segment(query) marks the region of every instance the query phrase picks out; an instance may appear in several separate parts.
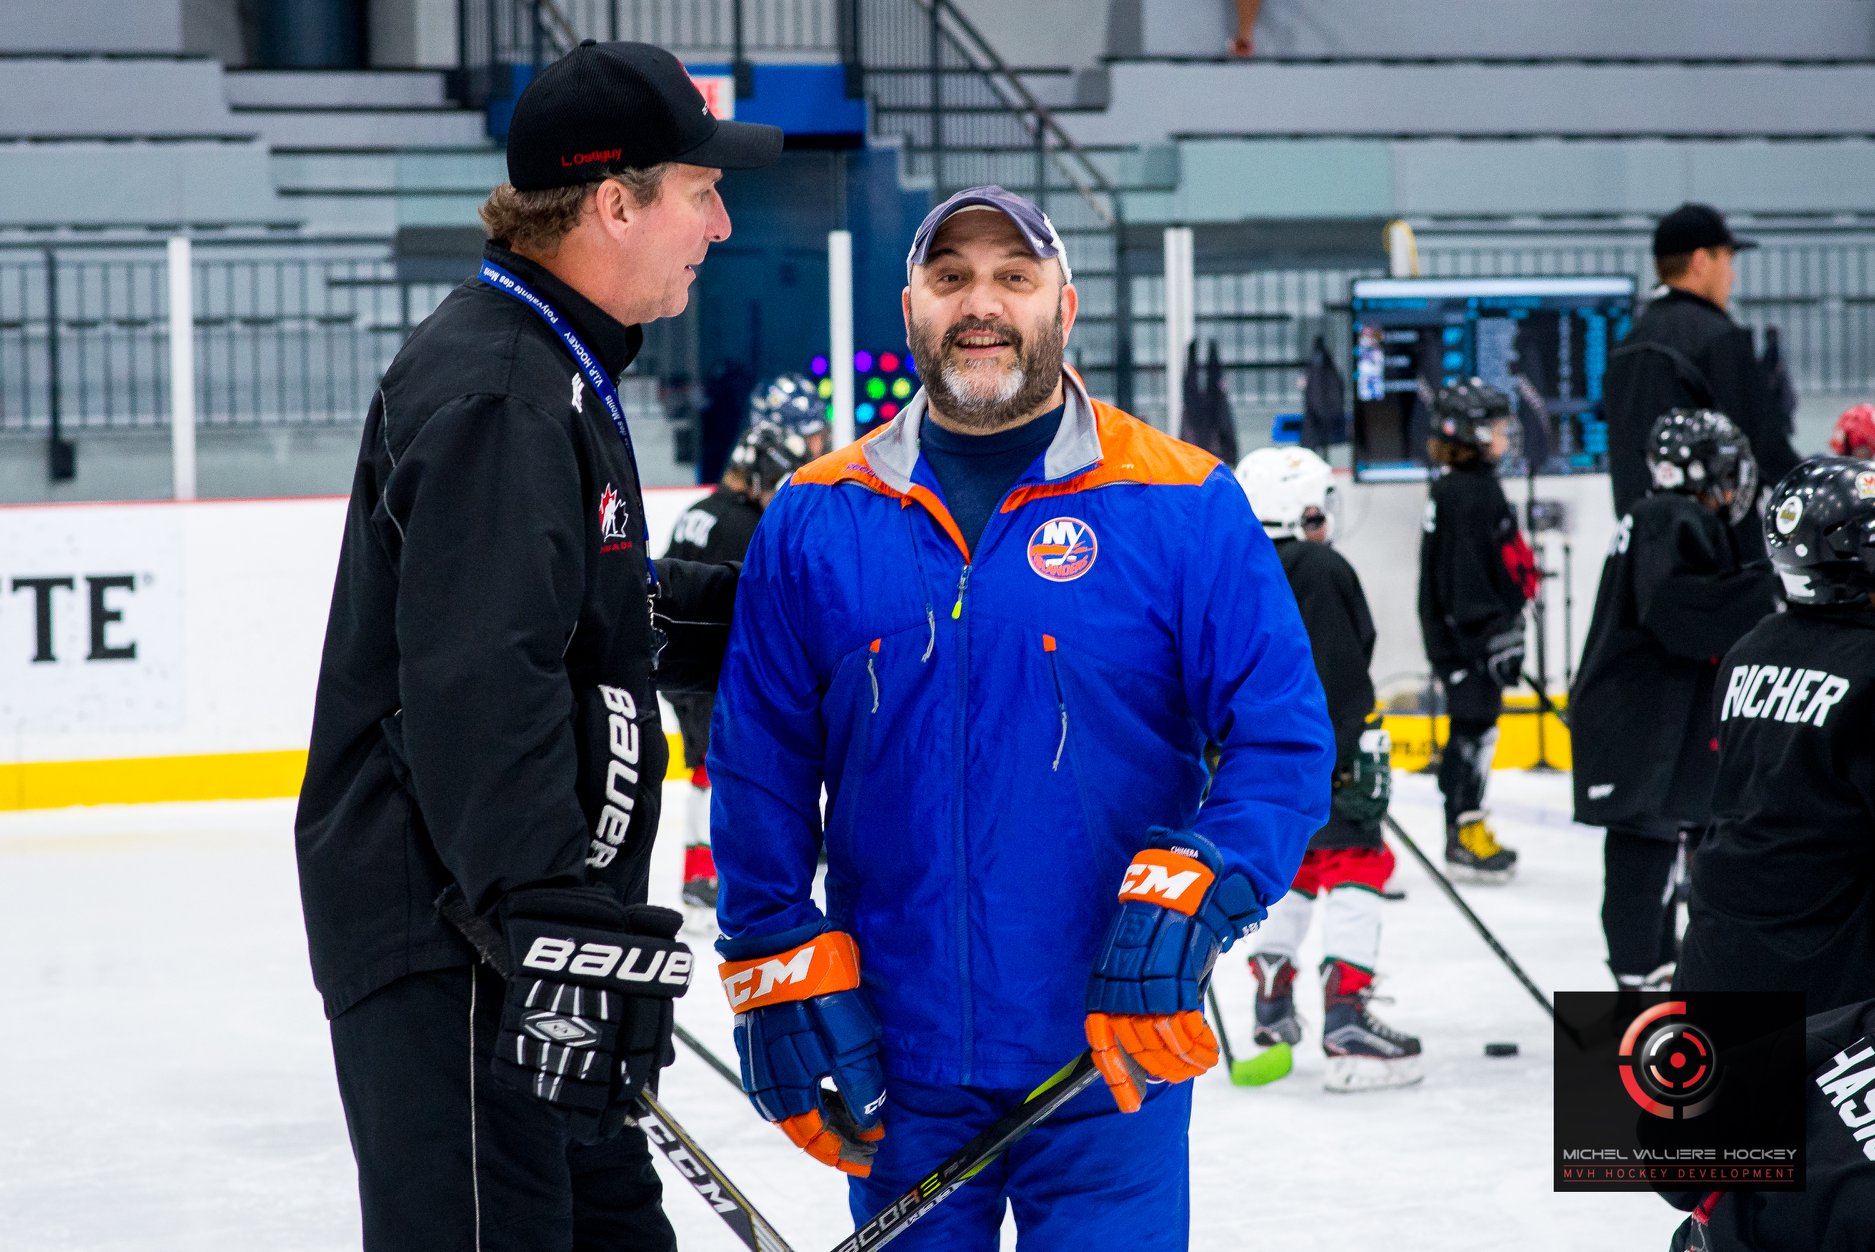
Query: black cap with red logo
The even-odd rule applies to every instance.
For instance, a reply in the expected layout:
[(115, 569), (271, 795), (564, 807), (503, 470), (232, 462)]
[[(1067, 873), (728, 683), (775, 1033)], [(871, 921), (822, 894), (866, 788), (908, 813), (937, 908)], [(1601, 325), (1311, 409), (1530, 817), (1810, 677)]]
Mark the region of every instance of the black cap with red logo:
[(757, 168), (775, 162), (782, 148), (782, 132), (774, 126), (717, 120), (678, 58), (662, 48), (638, 42), (585, 42), (540, 72), (516, 102), (507, 141), (508, 180), (519, 190), (538, 190), (598, 181), (620, 168), (646, 168), (668, 161), (725, 169)]

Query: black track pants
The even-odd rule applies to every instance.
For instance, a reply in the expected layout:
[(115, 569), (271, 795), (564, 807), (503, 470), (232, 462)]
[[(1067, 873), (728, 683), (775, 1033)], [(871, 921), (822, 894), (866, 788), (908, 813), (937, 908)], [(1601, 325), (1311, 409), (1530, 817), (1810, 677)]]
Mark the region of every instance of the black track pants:
[(1643, 976), (1675, 958), (1675, 911), (1672, 896), (1672, 874), (1679, 851), (1678, 828), (1639, 824), (1611, 827), (1606, 834), (1604, 852), (1605, 879), (1602, 921), (1611, 971), (1617, 975)]
[(675, 1252), (675, 1237), (661, 1210), (661, 1191), (643, 1135), (632, 1127), (602, 1145), (572, 1143), (556, 1113), (532, 1097), (496, 1084), (490, 1076), (490, 1055), (502, 1004), (502, 980), (487, 969), (456, 968), (406, 975), (356, 1004), (330, 1023), (340, 1090), (359, 1173), (364, 1252)]

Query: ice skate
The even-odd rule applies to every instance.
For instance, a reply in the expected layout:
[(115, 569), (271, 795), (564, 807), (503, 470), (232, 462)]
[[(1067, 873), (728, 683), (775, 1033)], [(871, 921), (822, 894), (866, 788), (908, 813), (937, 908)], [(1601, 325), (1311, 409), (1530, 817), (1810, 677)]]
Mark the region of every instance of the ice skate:
[(718, 883), (712, 854), (708, 845), (693, 843), (685, 849), (684, 879), (681, 891), (682, 902), (686, 907), (687, 921), (698, 921), (713, 923), (718, 894)]
[(1324, 1087), (1330, 1092), (1348, 1093), (1413, 1085), (1423, 1080), (1420, 1039), (1392, 1028), (1375, 1018), (1367, 1006), (1372, 996), (1372, 986), (1351, 993), (1340, 990), (1349, 970), (1336, 962), (1325, 960), (1322, 967), (1324, 995), (1324, 1025), (1323, 1046), (1328, 1064)]
[(718, 883), (714, 877), (700, 877), (685, 881), (682, 888), (682, 901), (686, 907), (709, 912), (713, 917), (718, 895)]
[(1454, 878), (1480, 883), (1507, 881), (1514, 874), (1518, 853), (1499, 844), (1485, 819), (1484, 812), (1474, 810), (1461, 815), (1455, 826), (1448, 828), (1445, 860)]
[(1667, 962), (1644, 974), (1616, 974), (1617, 985), (1624, 990), (1633, 990), (1649, 992), (1663, 992), (1671, 990), (1677, 967), (1677, 962)]
[(1288, 957), (1279, 954), (1255, 953), (1249, 959), (1250, 969), (1257, 982), (1255, 1043), (1262, 1047), (1284, 1044), (1293, 1045), (1301, 1040), (1302, 1025), (1295, 1009), (1293, 987), (1297, 969)]

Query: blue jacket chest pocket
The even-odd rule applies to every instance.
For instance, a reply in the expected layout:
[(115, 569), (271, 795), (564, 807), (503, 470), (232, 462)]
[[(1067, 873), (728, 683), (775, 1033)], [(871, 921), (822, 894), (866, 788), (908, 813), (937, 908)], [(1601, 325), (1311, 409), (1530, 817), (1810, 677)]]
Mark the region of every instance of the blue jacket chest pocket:
[(925, 686), (934, 678), (934, 640), (923, 623), (873, 639), (839, 659), (821, 706), (827, 734), (827, 775), (830, 792), (866, 780), (899, 736), (917, 732), (905, 722), (931, 703), (932, 696)]

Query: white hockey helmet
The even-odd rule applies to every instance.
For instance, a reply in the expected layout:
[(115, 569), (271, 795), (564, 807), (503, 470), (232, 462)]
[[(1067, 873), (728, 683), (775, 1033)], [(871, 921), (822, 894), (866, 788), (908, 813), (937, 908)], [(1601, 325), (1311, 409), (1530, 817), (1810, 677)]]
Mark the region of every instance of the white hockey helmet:
[(1244, 456), (1236, 468), (1236, 477), (1268, 534), (1273, 538), (1304, 538), (1306, 528), (1316, 524), (1326, 528), (1323, 539), (1332, 535), (1336, 487), (1332, 468), (1317, 453), (1301, 447), (1264, 447)]

